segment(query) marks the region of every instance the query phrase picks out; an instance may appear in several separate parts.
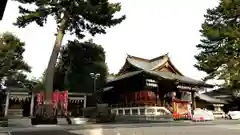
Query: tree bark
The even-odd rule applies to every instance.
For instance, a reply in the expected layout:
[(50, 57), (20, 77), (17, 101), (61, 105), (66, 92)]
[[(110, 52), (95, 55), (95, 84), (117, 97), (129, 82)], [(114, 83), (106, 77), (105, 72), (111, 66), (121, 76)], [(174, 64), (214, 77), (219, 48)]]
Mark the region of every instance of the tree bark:
[(58, 32), (56, 38), (52, 53), (50, 58), (46, 72), (46, 84), (45, 82), (46, 95), (45, 102), (43, 103), (47, 104), (51, 103), (51, 98), (53, 90), (53, 80), (55, 67), (59, 52), (60, 52), (62, 42), (65, 32), (67, 20), (66, 14), (64, 14), (63, 18), (60, 24)]

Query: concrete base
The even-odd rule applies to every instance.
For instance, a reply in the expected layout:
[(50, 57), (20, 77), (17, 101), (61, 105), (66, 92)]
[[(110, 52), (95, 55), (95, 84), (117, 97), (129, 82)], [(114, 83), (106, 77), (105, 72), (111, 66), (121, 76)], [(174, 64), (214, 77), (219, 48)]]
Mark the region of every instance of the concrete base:
[(39, 117), (33, 118), (31, 118), (31, 124), (34, 125), (41, 125), (39, 124), (43, 125), (41, 124), (46, 125), (53, 125), (54, 123), (54, 125), (58, 123), (57, 118), (55, 117), (49, 118), (48, 116), (48, 118), (37, 116)]
[(71, 118), (72, 124), (77, 125), (86, 124), (88, 120), (87, 118)]

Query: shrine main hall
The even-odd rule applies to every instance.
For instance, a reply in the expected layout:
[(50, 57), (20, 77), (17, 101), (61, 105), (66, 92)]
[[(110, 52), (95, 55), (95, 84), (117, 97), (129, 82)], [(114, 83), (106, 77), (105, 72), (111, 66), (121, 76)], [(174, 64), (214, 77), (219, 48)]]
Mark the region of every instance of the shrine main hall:
[(115, 105), (120, 106), (135, 106), (146, 105), (165, 106), (166, 104), (165, 96), (171, 92), (175, 92), (178, 99), (183, 100), (187, 100), (191, 102), (192, 109), (196, 109), (195, 98), (195, 93), (201, 90), (205, 90), (207, 88), (213, 88), (213, 85), (204, 83), (203, 81), (193, 79), (189, 77), (183, 75), (174, 65), (170, 59), (168, 54), (167, 54), (151, 59), (147, 59), (134, 56), (130, 55), (127, 55), (126, 61), (116, 76), (108, 79), (107, 83), (104, 89), (103, 100), (113, 106)]

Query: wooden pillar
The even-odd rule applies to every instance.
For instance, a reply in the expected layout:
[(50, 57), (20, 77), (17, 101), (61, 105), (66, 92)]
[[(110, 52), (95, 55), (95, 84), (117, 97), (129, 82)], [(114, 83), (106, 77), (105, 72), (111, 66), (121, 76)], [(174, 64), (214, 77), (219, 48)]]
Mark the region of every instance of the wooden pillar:
[(33, 92), (32, 91), (31, 97), (30, 110), (30, 116), (33, 116), (34, 106), (35, 93)]
[(4, 114), (5, 118), (8, 114), (9, 102), (10, 96), (10, 92), (6, 92), (6, 97), (5, 108), (4, 112), (5, 110)]
[(157, 106), (158, 102), (158, 98), (157, 100), (158, 94), (159, 93), (155, 92), (155, 103)]
[(192, 107), (192, 114), (193, 112), (196, 108), (195, 95), (195, 91), (192, 91), (191, 93)]
[(158, 105), (158, 99), (157, 98), (160, 97), (159, 94), (159, 85), (157, 83), (156, 95), (156, 105)]
[(85, 93), (84, 98), (83, 108), (86, 108), (87, 102), (87, 95)]

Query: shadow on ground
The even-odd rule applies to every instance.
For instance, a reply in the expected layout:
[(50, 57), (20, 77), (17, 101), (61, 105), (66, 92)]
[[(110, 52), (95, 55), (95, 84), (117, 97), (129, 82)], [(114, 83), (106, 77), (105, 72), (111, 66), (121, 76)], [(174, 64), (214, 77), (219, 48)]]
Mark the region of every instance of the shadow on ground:
[[(62, 130), (39, 130), (37, 131), (20, 131), (10, 132), (11, 135), (80, 135), (78, 134)], [(84, 134), (79, 134), (82, 135)]]

